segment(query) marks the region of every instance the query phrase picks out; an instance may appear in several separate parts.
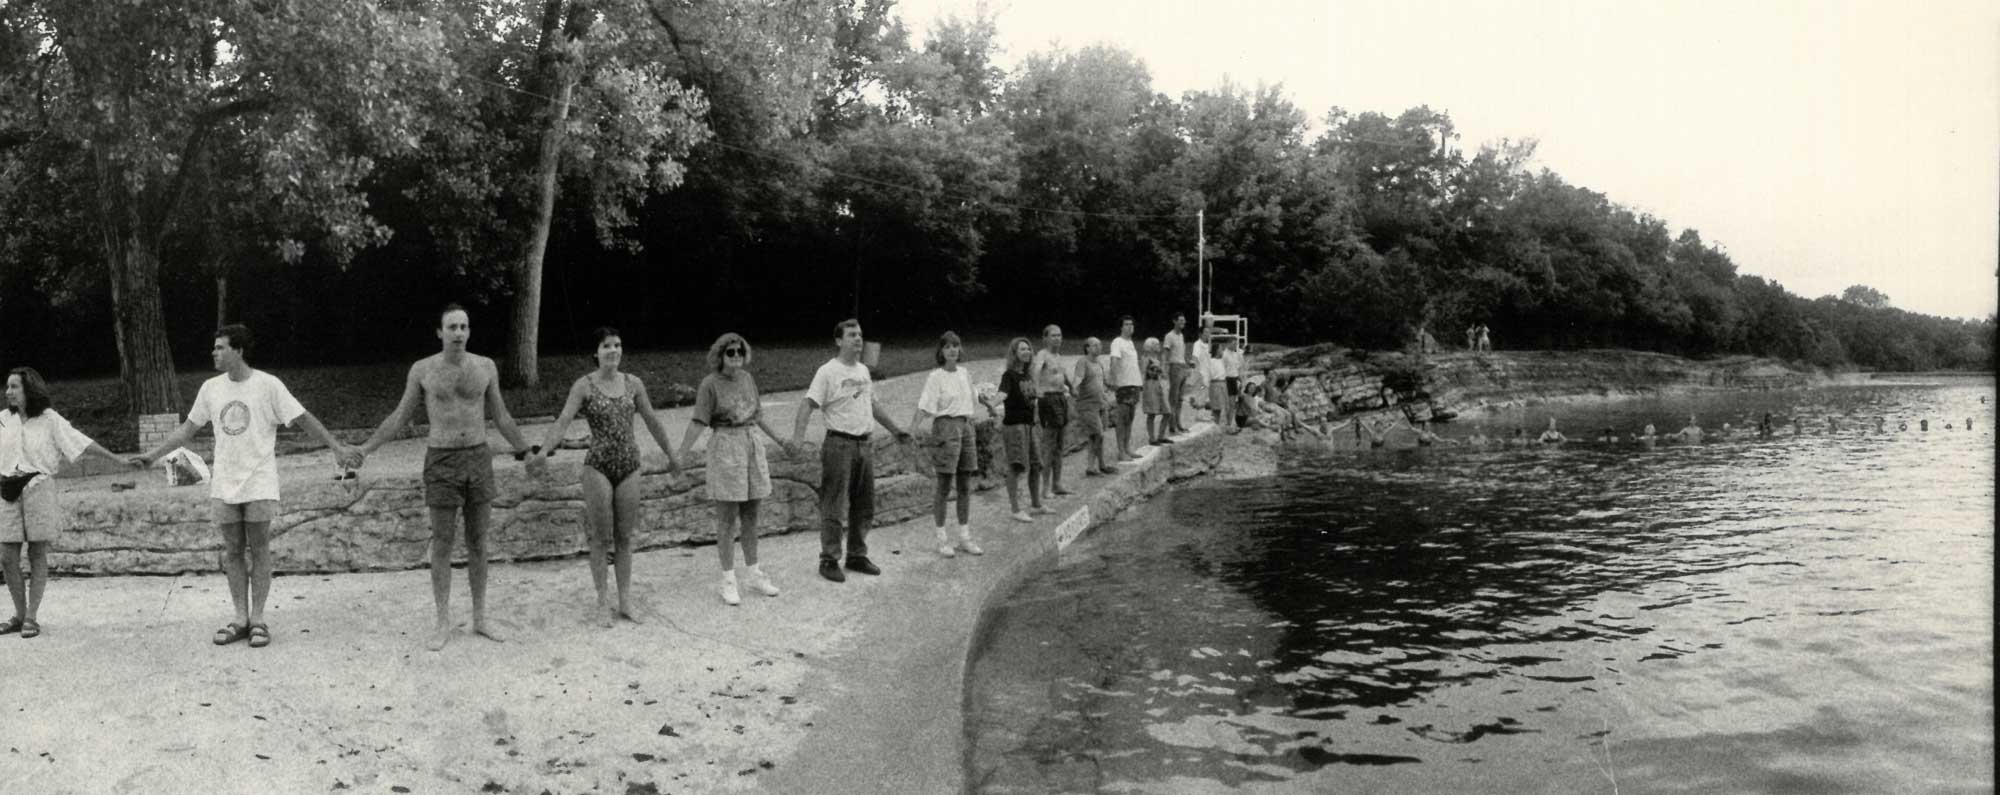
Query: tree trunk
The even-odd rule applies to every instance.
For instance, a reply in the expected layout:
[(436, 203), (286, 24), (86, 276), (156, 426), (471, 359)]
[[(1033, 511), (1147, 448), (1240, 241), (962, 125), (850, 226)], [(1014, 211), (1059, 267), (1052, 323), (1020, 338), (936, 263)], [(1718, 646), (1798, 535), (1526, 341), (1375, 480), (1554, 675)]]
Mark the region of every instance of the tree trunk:
[(138, 211), (124, 188), (122, 177), (100, 146), (96, 148), (93, 172), (97, 182), (100, 251), (106, 260), (114, 312), (114, 333), (119, 354), (122, 391), (131, 415), (176, 413), (180, 409), (173, 361), (165, 329), (158, 282), (159, 260), (157, 242), (139, 233)]
[(504, 376), (512, 386), (538, 387), (538, 342), (544, 258), (551, 229), (561, 153), (576, 71), (573, 43), (584, 35), (589, 13), (582, 3), (570, 4), (566, 14), (563, 0), (547, 0), (544, 5), (536, 81), (546, 99), (540, 118), (539, 142), (530, 166), (530, 187), (534, 192), (528, 234), (515, 270), (512, 333)]
[[(216, 304), (216, 328), (219, 329), (223, 326), (228, 324), (227, 306), (228, 280), (226, 273), (218, 272), (215, 278), (217, 291)], [(218, 262), (218, 269), (223, 266)]]

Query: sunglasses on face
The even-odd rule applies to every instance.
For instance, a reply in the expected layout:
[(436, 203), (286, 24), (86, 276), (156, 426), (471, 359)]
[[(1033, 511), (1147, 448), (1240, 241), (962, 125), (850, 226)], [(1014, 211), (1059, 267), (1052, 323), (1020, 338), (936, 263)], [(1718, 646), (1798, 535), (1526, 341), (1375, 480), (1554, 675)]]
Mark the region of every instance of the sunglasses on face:
[(737, 347), (731, 347), (726, 349), (721, 353), (725, 357), (742, 357), (745, 353), (743, 348)]

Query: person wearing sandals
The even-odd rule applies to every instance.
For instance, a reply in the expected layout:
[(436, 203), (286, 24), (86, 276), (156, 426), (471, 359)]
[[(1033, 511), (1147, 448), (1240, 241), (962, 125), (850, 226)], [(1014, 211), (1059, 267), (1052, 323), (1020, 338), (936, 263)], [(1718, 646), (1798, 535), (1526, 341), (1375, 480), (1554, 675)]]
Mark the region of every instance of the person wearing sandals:
[(758, 429), (782, 446), (788, 456), (795, 455), (794, 446), (775, 431), (761, 410), (761, 396), (754, 378), (747, 368), (752, 358), (752, 348), (742, 336), (731, 331), (716, 338), (707, 355), (710, 371), (699, 384), (692, 416), (681, 446), (680, 459), (686, 460), (704, 427), (712, 433), (705, 451), (707, 494), (714, 503), (718, 561), (722, 570), (721, 598), (728, 605), (740, 605), (739, 572), (733, 561), (737, 540), (742, 544), (742, 578), (750, 589), (771, 598), (781, 593), (758, 565), (758, 516), (760, 501), (773, 494), (764, 444), (752, 429)]
[[(7, 375), (5, 411), (0, 411), (0, 474), (0, 543), (5, 545), (0, 557), (15, 614), (0, 628), (0, 634), (19, 632), (24, 639), (39, 636), (38, 611), (48, 577), (47, 554), (49, 544), (66, 524), (60, 487), (54, 477), (65, 465), (87, 453), (121, 465), (126, 462), (90, 439), (51, 407), (47, 384), (33, 368), (17, 367)], [(29, 558), (29, 578), (23, 580), (20, 563), (24, 544)]]
[[(1041, 498), (1042, 461), (1038, 450), (1035, 424), (1036, 406), (1036, 387), (1028, 371), (1034, 356), (1034, 347), (1027, 337), (1016, 337), (1008, 343), (1006, 366), (999, 383), (1001, 432), (1007, 464), (1006, 482), (1012, 519), (1021, 522), (1033, 522), (1029, 509), (1035, 514), (1047, 513)], [(1028, 495), (1031, 508), (1024, 510), (1020, 498), (1019, 480), (1024, 472), (1028, 477)]]
[[(968, 374), (959, 364), (962, 354), (962, 342), (954, 332), (948, 331), (940, 336), (935, 354), (938, 367), (929, 374), (920, 395), (910, 426), (928, 454), (937, 484), (933, 502), (933, 515), (939, 554), (950, 559), (960, 548), (971, 555), (983, 555), (983, 550), (972, 539), (969, 524), (972, 475), (978, 470), (976, 434), (972, 425), (976, 403)], [(956, 533), (947, 533), (946, 503), (956, 482)]]
[(272, 579), (269, 532), (280, 494), (275, 445), (279, 425), (299, 425), (333, 449), (340, 466), (352, 468), (360, 466), (361, 452), (337, 439), (295, 399), (279, 378), (250, 367), (245, 358), (254, 341), (248, 327), (234, 323), (216, 331), (211, 353), (214, 368), (223, 373), (203, 382), (184, 423), (152, 450), (128, 460), (136, 468), (148, 467), (161, 456), (184, 445), (203, 426), (214, 423), (215, 441), (210, 490), (215, 521), (225, 541), (221, 563), (235, 610), (235, 620), (214, 633), (213, 642), (221, 646), (247, 639), (251, 647), (261, 648), (271, 641), (263, 615)]
[[(550, 457), (556, 452), (571, 421), (580, 414), (592, 432), (580, 477), (590, 569), (597, 600), (594, 612), (600, 627), (609, 628), (618, 617), (638, 624), (643, 620), (631, 605), (630, 594), (634, 529), (640, 514), (641, 455), (634, 435), (633, 418), (638, 415), (668, 459), (670, 486), (678, 491), (681, 467), (672, 450), (664, 425), (657, 418), (642, 380), (619, 370), (622, 359), (622, 338), (617, 330), (607, 327), (595, 328), (594, 369), (574, 381), (557, 419), (540, 447)], [(607, 592), (607, 546), (611, 549), (618, 598), (614, 608)]]

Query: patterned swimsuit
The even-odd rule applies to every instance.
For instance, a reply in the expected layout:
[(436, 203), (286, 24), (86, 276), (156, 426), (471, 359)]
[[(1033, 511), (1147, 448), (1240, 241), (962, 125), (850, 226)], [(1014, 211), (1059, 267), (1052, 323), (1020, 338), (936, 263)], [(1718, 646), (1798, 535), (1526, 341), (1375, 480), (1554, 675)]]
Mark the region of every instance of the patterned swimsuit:
[(591, 428), (591, 440), (584, 464), (599, 471), (615, 487), (640, 468), (640, 455), (634, 436), (632, 420), (635, 410), (629, 381), (625, 383), (625, 394), (617, 397), (606, 396), (598, 386), (595, 378), (590, 378), (592, 392), (584, 397), (578, 413)]

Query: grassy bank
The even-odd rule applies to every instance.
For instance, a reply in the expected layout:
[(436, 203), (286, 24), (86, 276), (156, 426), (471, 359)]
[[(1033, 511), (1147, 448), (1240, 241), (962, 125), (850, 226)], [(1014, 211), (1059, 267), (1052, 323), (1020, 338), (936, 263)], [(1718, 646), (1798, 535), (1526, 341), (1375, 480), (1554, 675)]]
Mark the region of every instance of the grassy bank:
[[(393, 410), (401, 395), (411, 360), (361, 365), (292, 368), (255, 362), (251, 363), (280, 377), (303, 405), (329, 427), (338, 430), (371, 429)], [(87, 434), (114, 451), (134, 450), (137, 438), (115, 377), (59, 381), (50, 384), (55, 408)], [(691, 401), (692, 389), (707, 371), (706, 346), (645, 351), (628, 350), (622, 369), (643, 378), (658, 405), (671, 406)], [(830, 340), (782, 340), (764, 344), (752, 338), (754, 357), (751, 369), (766, 393), (806, 388), (817, 368), (836, 352)], [(593, 366), (582, 354), (543, 356), (540, 361), (541, 386), (533, 389), (510, 388), (504, 392), (510, 411), (519, 418), (551, 416), (559, 411), (571, 383)], [(934, 337), (885, 338), (876, 374), (880, 379), (934, 368)], [(1001, 357), (1006, 336), (968, 337), (965, 356), (969, 360)], [(205, 369), (179, 371), (179, 410), (184, 414), (203, 381), (215, 374)]]

